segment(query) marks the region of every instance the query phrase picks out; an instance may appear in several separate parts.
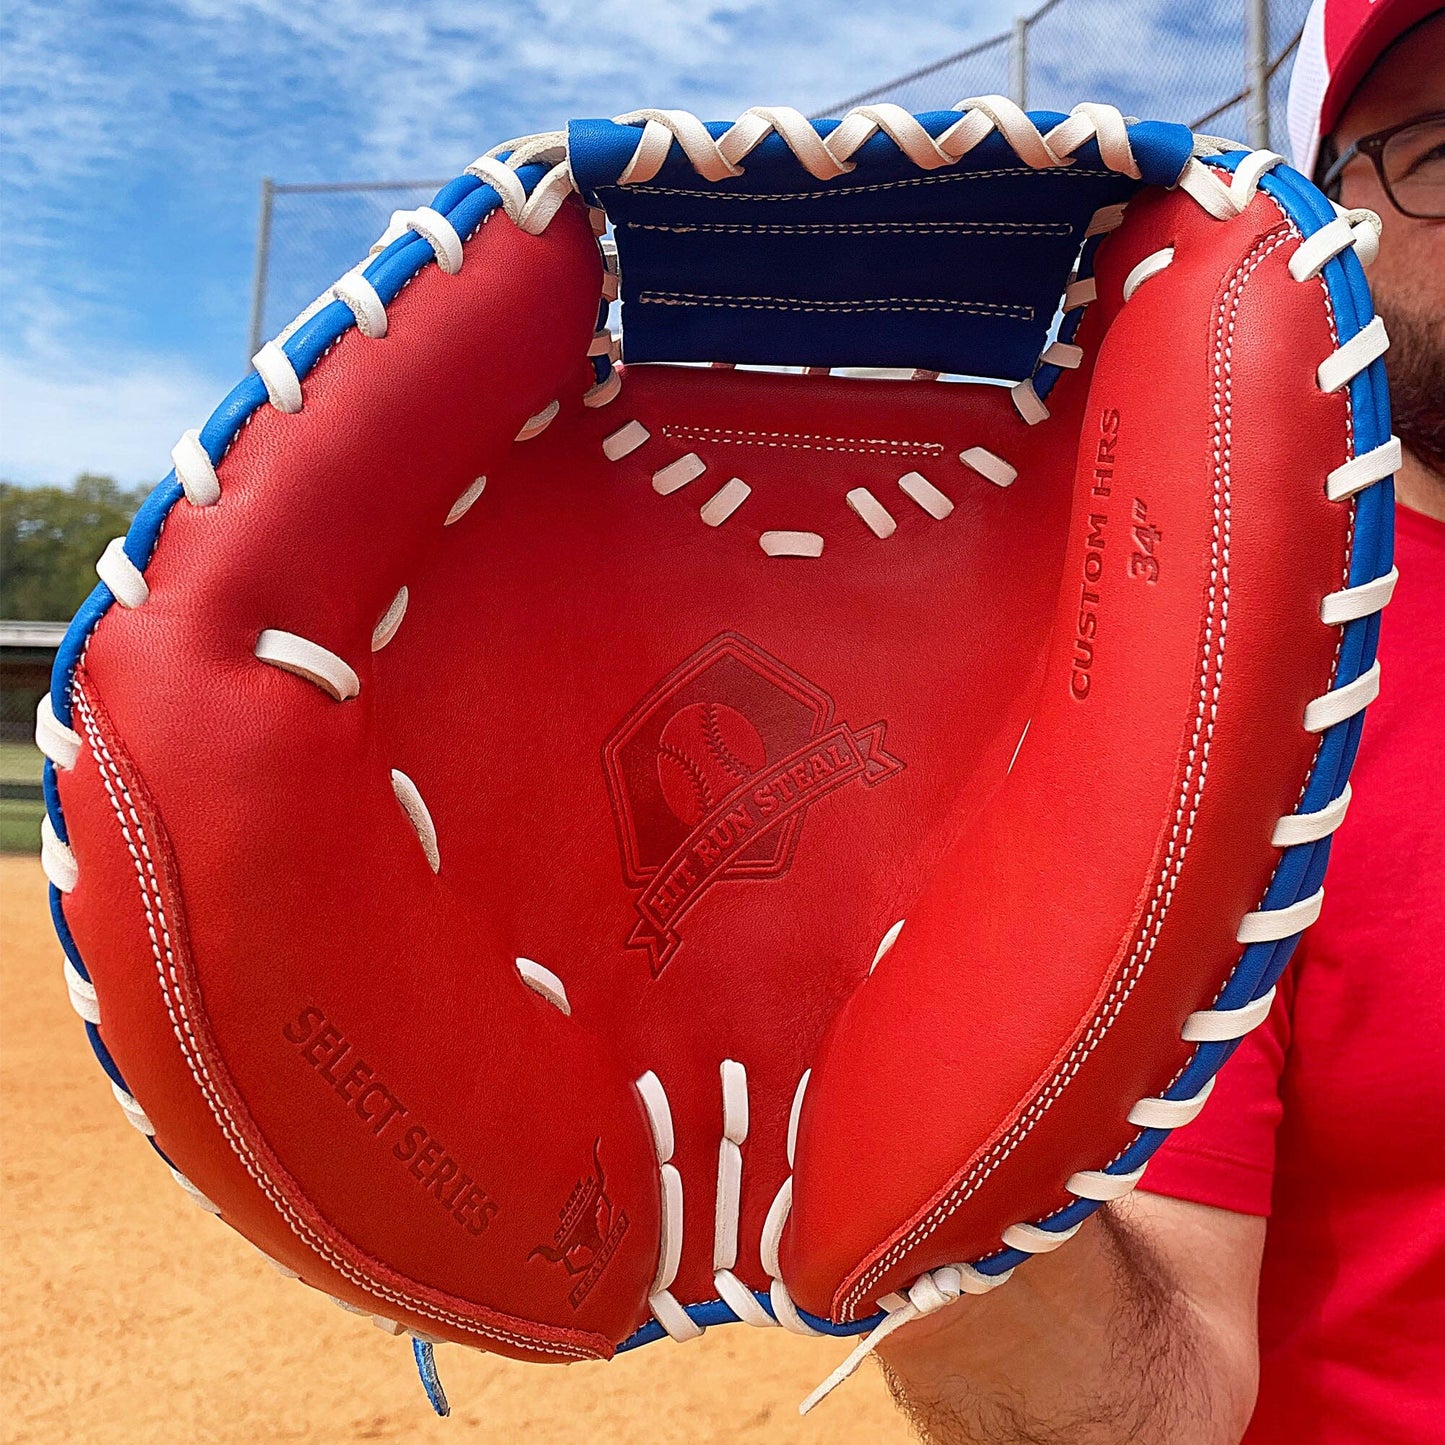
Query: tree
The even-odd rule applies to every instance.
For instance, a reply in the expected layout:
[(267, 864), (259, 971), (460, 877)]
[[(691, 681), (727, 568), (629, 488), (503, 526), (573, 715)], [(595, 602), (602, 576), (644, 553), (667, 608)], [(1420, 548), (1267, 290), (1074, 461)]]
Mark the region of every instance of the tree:
[(0, 481), (0, 617), (15, 620), (68, 620), (97, 582), (94, 565), (109, 540), (124, 533), (147, 490), (125, 490), (109, 477), (86, 473), (77, 478), (71, 487), (25, 487)]

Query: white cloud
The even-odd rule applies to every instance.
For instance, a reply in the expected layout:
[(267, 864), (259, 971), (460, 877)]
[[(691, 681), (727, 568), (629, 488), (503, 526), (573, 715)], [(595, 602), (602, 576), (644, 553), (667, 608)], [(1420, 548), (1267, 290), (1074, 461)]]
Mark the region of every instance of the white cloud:
[(83, 471), (106, 472), (126, 484), (158, 481), (169, 468), (169, 451), (183, 430), (202, 424), (227, 389), (213, 378), (191, 371), (183, 361), (144, 355), (108, 356), (103, 363), (57, 366), (54, 361), (0, 352), (0, 477), (16, 482), (63, 484)]
[[(788, 103), (813, 111), (1008, 27), (1017, 0), (914, 0), (907, 10), (876, 0), (165, 0), (147, 7), (102, 0), (9, 0), (4, 12), (7, 94), (0, 116), (9, 227), (0, 270), (10, 327), (0, 359), (0, 474), (53, 481), (90, 466), (136, 480), (156, 476), (179, 429), (202, 420), (232, 378), (211, 379), (242, 348), (256, 182), (265, 173), (285, 182), (453, 174), (479, 151), (518, 134), (647, 104), (679, 105), (725, 119), (752, 103)], [(1170, 0), (1064, 0), (1031, 35), (1034, 103), (1116, 98), (1143, 114), (1195, 113), (1236, 81), (1241, 57), (1236, 10), (1217, 0), (1182, 9)], [(298, 203), (277, 243), (276, 292), (287, 291), (286, 258), (297, 257), (293, 282), (309, 296), (334, 273), (312, 278), (304, 261), (325, 248), (305, 227), (326, 221), (319, 200), (308, 214)], [(1007, 83), (1003, 50), (911, 88), (908, 100), (942, 104)], [(358, 255), (379, 228), (368, 216), (344, 255)], [(1273, 0), (1285, 19), (1305, 0)]]

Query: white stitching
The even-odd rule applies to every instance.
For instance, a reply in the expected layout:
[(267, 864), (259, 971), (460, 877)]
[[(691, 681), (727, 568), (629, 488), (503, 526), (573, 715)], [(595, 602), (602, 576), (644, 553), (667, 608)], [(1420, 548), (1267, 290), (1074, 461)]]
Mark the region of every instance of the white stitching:
[(763, 446), (779, 448), (879, 455), (915, 456), (940, 456), (945, 449), (942, 443), (845, 436), (817, 433), (782, 431), (765, 431), (734, 428), (668, 424), (663, 426), (661, 435), (678, 440)]
[(798, 235), (829, 234), (857, 235), (894, 234), (986, 235), (1003, 237), (1030, 236), (1069, 237), (1074, 229), (1066, 224), (1023, 222), (981, 222), (926, 220), (890, 222), (830, 222), (787, 224), (771, 223), (721, 223), (695, 222), (670, 225), (623, 220), (617, 223), (619, 229), (675, 233)]
[[(984, 170), (949, 172), (860, 185), (830, 185), (826, 190), (759, 194), (676, 187), (660, 187), (647, 183), (623, 187), (612, 184), (597, 186), (598, 192), (613, 190), (624, 196), (630, 193), (652, 196), (673, 196), (702, 199), (751, 202), (814, 200), (930, 184), (1038, 174), (1034, 167), (1021, 166)], [(1102, 172), (1061, 168), (1049, 171), (1050, 176), (1065, 177), (1078, 176), (1099, 178)]]
[(667, 306), (837, 314), (895, 312), (955, 314), (1008, 317), (1031, 322), (1035, 315), (1033, 307), (1011, 304), (959, 301), (942, 298), (865, 298), (808, 300), (765, 296), (733, 296), (671, 291), (642, 291), (635, 297), (638, 304)]

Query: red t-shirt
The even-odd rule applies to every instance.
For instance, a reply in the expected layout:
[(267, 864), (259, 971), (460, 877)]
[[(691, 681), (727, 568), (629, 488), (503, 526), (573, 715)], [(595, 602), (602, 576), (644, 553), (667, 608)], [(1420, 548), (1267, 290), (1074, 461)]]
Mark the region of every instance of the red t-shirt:
[(1148, 1169), (1142, 1186), (1157, 1193), (1269, 1218), (1260, 1287), (1261, 1389), (1246, 1445), (1415, 1445), (1445, 1441), (1445, 525), (1402, 507), (1397, 513), (1398, 588), (1381, 624), (1382, 693), (1369, 710), (1353, 778), (1354, 801), (1334, 840), (1322, 916), (1303, 940), (1281, 982), (1273, 1011), (1221, 1070), (1215, 1093), (1196, 1122), (1172, 1136)]

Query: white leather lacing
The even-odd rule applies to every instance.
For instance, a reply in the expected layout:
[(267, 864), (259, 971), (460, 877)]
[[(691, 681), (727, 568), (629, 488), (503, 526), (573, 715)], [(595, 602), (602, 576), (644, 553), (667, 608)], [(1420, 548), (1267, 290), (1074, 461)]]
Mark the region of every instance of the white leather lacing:
[(1076, 1224), (1064, 1230), (1046, 1230), (1032, 1223), (1020, 1223), (1008, 1227), (1002, 1232), (1001, 1239), (1006, 1247), (1033, 1254), (1052, 1252), (1077, 1233), (1082, 1224)]
[(67, 843), (60, 839), (53, 826), (47, 813), (41, 820), (41, 860), (43, 870), (49, 882), (62, 894), (72, 892), (78, 881), (78, 868), (73, 852)]
[(774, 1323), (746, 1286), (733, 1272), (737, 1259), (742, 1176), (741, 1146), (746, 1140), (749, 1128), (748, 1092), (746, 1068), (735, 1060), (724, 1060), (719, 1067), (722, 1097), (723, 1135), (720, 1142), (715, 1211), (713, 1264), (715, 1288), (741, 1318), (756, 1326), (767, 1327)]
[(1341, 589), (1326, 596), (1321, 603), (1321, 620), (1327, 625), (1341, 625), (1378, 612), (1391, 600), (1399, 575), (1397, 567), (1392, 566), (1389, 572), (1368, 582)]
[(899, 489), (935, 520), (942, 520), (950, 516), (955, 506), (951, 499), (919, 472), (911, 471), (898, 478)]
[(1082, 348), (1075, 344), (1055, 340), (1046, 346), (1040, 357), (1041, 362), (1066, 370), (1078, 369), (1081, 365), (1083, 358)]
[(111, 1087), (114, 1096), (121, 1107), (128, 1122), (140, 1132), (148, 1137), (154, 1137), (155, 1129), (145, 1112), (134, 1098), (118, 1084), (112, 1082)]
[(659, 1166), (661, 1203), (659, 1259), (648, 1299), (649, 1308), (656, 1320), (671, 1337), (680, 1341), (696, 1338), (703, 1330), (687, 1314), (670, 1290), (680, 1264), (684, 1233), (684, 1202), (681, 1174), (671, 1162), (675, 1141), (672, 1116), (665, 1089), (655, 1072), (649, 1070), (634, 1082), (648, 1117)]
[(221, 1211), (217, 1205), (212, 1201), (193, 1183), (174, 1166), (169, 1166), (171, 1174), (174, 1180), (198, 1207), (211, 1214), (219, 1216)]
[(346, 661), (325, 647), (291, 632), (277, 629), (267, 629), (260, 632), (253, 653), (260, 660), (311, 682), (338, 701), (345, 701), (359, 695), (360, 681), (356, 673)]
[(413, 827), (431, 872), (435, 874), (439, 872), (441, 862), (435, 825), (429, 810), (417, 786), (409, 776), (400, 770), (393, 768), (390, 773), (392, 787), (397, 800)]
[(1382, 225), (1381, 219), (1375, 212), (1361, 208), (1346, 210), (1336, 206), (1336, 218), (1301, 242), (1288, 263), (1289, 274), (1298, 282), (1318, 276), (1324, 265), (1347, 249), (1354, 248), (1363, 266), (1370, 266), (1377, 256)]
[(751, 495), (751, 487), (739, 478), (733, 476), (698, 509), (701, 520), (710, 527), (718, 527), (728, 520)]
[(1154, 252), (1146, 256), (1133, 267), (1125, 278), (1122, 288), (1123, 300), (1129, 301), (1143, 282), (1156, 275), (1172, 264), (1175, 253), (1174, 247), (1170, 246)]
[(407, 586), (403, 585), (379, 620), (373, 632), (371, 640), (371, 649), (373, 653), (380, 651), (392, 641), (399, 629), (406, 612), (409, 601), (409, 592)]
[[(1016, 479), (1018, 474), (1015, 468), (992, 452), (982, 446), (975, 446), (960, 453), (959, 460), (999, 487), (1009, 487)], [(1079, 348), (1070, 348), (1077, 353)], [(1072, 364), (1079, 364), (1076, 359)]]
[(548, 405), (528, 419), (516, 435), (515, 440), (521, 442), (530, 440), (541, 434), (555, 419), (560, 412), (560, 400), (554, 399)]
[(650, 433), (640, 421), (632, 420), (603, 439), (602, 446), (603, 455), (609, 461), (615, 462), (630, 454), (650, 439)]
[(1032, 378), (1027, 378), (1015, 384), (1011, 389), (1010, 395), (1017, 412), (1024, 422), (1031, 426), (1036, 425), (1049, 419), (1050, 413), (1046, 405), (1036, 391)]
[[(778, 135), (810, 175), (828, 181), (854, 170), (853, 155), (876, 134), (884, 134), (923, 171), (954, 163), (997, 130), (1026, 165), (1042, 170), (1072, 165), (1077, 148), (1094, 139), (1106, 167), (1137, 180), (1141, 173), (1129, 142), (1127, 124), (1116, 107), (1085, 103), (1075, 107), (1069, 117), (1043, 134), (1016, 104), (1003, 96), (987, 95), (959, 102), (960, 120), (933, 138), (910, 112), (890, 103), (862, 106), (848, 112), (825, 139), (796, 108), (752, 107), (716, 140), (694, 114), (674, 109), (641, 109), (615, 117), (618, 124), (641, 127), (637, 145), (618, 177), (619, 186), (643, 185), (657, 177), (675, 142), (699, 176), (715, 181), (742, 175), (745, 157), (769, 135)], [(538, 231), (548, 223), (575, 182), (567, 162), (565, 132), (555, 131), (503, 143), (468, 168), (496, 188), (511, 219), (525, 230)], [(1272, 152), (1253, 152), (1242, 161), (1228, 184), (1196, 157), (1191, 157), (1180, 177), (1180, 186), (1213, 216), (1225, 220), (1239, 213), (1254, 194), (1261, 176), (1282, 159)], [(1019, 415), (1031, 426), (1047, 420), (1050, 412), (1029, 378), (1015, 384), (1011, 394)], [(1120, 224), (1125, 206), (1121, 203), (1101, 208), (1086, 230), (1086, 237), (1101, 235)], [(528, 199), (515, 172), (522, 165), (547, 163), (549, 170)], [(620, 390), (620, 375), (612, 370), (587, 399), (589, 404), (606, 404)], [(1065, 298), (1065, 310), (1085, 304), (1085, 283), (1075, 283), (1078, 289)], [(1040, 359), (1062, 366), (1077, 365), (1069, 349)], [(595, 343), (612, 353), (613, 341), (599, 332)], [(615, 275), (603, 296), (616, 299)], [(933, 379), (936, 373), (920, 372), (916, 379)]]
[(290, 358), (278, 340), (272, 340), (265, 343), (252, 359), (252, 364), (264, 383), (271, 406), (284, 414), (297, 414), (303, 409), (303, 397), (300, 379)]
[[(799, 111), (789, 107), (752, 107), (716, 140), (693, 114), (679, 110), (639, 109), (616, 117), (616, 124), (641, 126), (637, 147), (618, 178), (621, 185), (641, 185), (656, 178), (675, 141), (699, 176), (714, 181), (741, 175), (745, 157), (770, 134), (781, 138), (807, 172), (820, 180), (834, 179), (854, 169), (853, 155), (874, 136), (882, 132), (920, 169), (931, 170), (956, 162), (997, 130), (1025, 164), (1038, 170), (1073, 165), (1074, 152), (1093, 138), (1106, 167), (1137, 180), (1140, 175), (1122, 115), (1115, 107), (1091, 104), (1077, 105), (1069, 117), (1044, 134), (1014, 102), (1000, 95), (986, 95), (959, 102), (960, 118), (937, 137), (931, 136), (913, 114), (894, 104), (865, 105), (849, 111), (825, 139)], [(513, 141), (507, 163), (514, 166), (536, 158), (534, 152)], [(556, 133), (532, 141), (559, 144)], [(495, 157), (510, 147), (500, 147), (488, 154)]]
[(768, 557), (792, 557), (815, 558), (821, 556), (824, 550), (824, 539), (819, 533), (804, 531), (770, 530), (762, 533), (759, 538), (761, 549)]
[(1150, 1097), (1137, 1101), (1127, 1115), (1128, 1122), (1140, 1129), (1175, 1129), (1193, 1121), (1202, 1109), (1215, 1085), (1215, 1078), (1211, 1077), (1196, 1095), (1183, 1099), (1172, 1099), (1164, 1097)]
[(1383, 356), (1389, 345), (1383, 319), (1377, 315), (1352, 338), (1340, 346), (1318, 366), (1317, 379), (1320, 390), (1328, 394), (1339, 390), (1373, 362)]
[(428, 242), (433, 251), (437, 266), (444, 274), (455, 275), (461, 270), (463, 259), (462, 240), (447, 218), (428, 205), (398, 213), (394, 219), (405, 230), (411, 230)]
[[(368, 1319), (385, 1333), (395, 1336), (408, 1332), (406, 1327), (389, 1318), (372, 1312), (366, 1307), (356, 1305), (338, 1296), (328, 1295), (330, 1302), (347, 1313)], [(272, 1266), (285, 1276), (294, 1279), (299, 1277), (286, 1267), (262, 1254)], [(419, 1339), (425, 1338), (418, 1330), (414, 1336)]]
[(345, 273), (333, 286), (330, 294), (345, 305), (352, 311), (358, 330), (366, 339), (382, 339), (387, 334), (388, 319), (384, 304), (374, 286), (365, 275), (362, 266)]
[(1380, 683), (1380, 664), (1377, 659), (1369, 669), (1349, 683), (1325, 693), (1314, 699), (1305, 707), (1304, 730), (1314, 733), (1322, 732), (1339, 723), (1347, 720), (1373, 702), (1378, 695)]
[(100, 579), (110, 589), (120, 607), (132, 609), (142, 606), (149, 599), (149, 586), (140, 570), (125, 552), (124, 539), (119, 537), (109, 543), (96, 564), (96, 572)]
[[(777, 530), (763, 533), (758, 540), (765, 556), (817, 558), (826, 547), (823, 537), (813, 530)], [(884, 540), (894, 534), (898, 522), (885, 504), (867, 487), (857, 487), (846, 493), (844, 501), (876, 537)], [(688, 452), (651, 472), (651, 487), (661, 496), (670, 496), (706, 473), (708, 467), (695, 452)], [(920, 473), (912, 470), (898, 479), (899, 490), (930, 516), (941, 521), (954, 511), (954, 501)], [(717, 527), (731, 517), (752, 492), (749, 484), (734, 476), (700, 506), (699, 516), (706, 525)], [(977, 445), (958, 454), (960, 462), (999, 487), (1008, 487), (1017, 478), (1017, 470), (990, 450)], [(603, 456), (610, 461), (622, 460), (650, 440), (651, 435), (641, 422), (634, 420), (606, 436), (602, 442)], [(1056, 343), (1053, 349), (1057, 364), (1077, 365), (1081, 355), (1078, 348)]]
[(897, 522), (879, 500), (865, 487), (858, 487), (846, 492), (845, 502), (860, 518), (874, 535), (881, 539), (886, 539), (896, 531)]
[(697, 454), (689, 452), (653, 472), (652, 477), (652, 488), (661, 496), (670, 495), (706, 472), (706, 465)]
[(921, 1275), (909, 1288), (899, 1304), (889, 1311), (874, 1329), (862, 1338), (846, 1358), (799, 1404), (799, 1415), (806, 1415), (831, 1392), (853, 1375), (872, 1351), (898, 1329), (957, 1300), (964, 1294), (976, 1295), (985, 1294), (1006, 1282), (1012, 1275), (1012, 1269), (992, 1276), (982, 1274), (967, 1263), (942, 1267)]
[(1330, 472), (1326, 479), (1326, 494), (1329, 500), (1335, 502), (1347, 500), (1374, 483), (1392, 476), (1400, 467), (1402, 460), (1402, 450), (1399, 438), (1392, 435), (1387, 442), (1358, 455)]
[[(1274, 1001), (1276, 989), (1272, 986), (1264, 995), (1238, 1008), (1198, 1010), (1189, 1016), (1181, 1032), (1181, 1037), (1185, 1042), (1200, 1043), (1230, 1042), (1250, 1031), (1266, 1018)], [(1102, 1178), (1130, 1177), (1101, 1175)], [(1142, 1174), (1143, 1165), (1138, 1172)]]
[(484, 474), (476, 478), (457, 499), (449, 510), (443, 522), (443, 526), (451, 526), (462, 518), (483, 493), (487, 480)]
[(515, 966), (522, 981), (554, 1006), (565, 1016), (571, 1016), (571, 1005), (563, 982), (554, 972), (536, 961), (519, 956), (515, 961)]
[[(508, 218), (520, 229), (530, 234), (539, 234), (550, 222), (566, 199), (576, 188), (565, 153), (565, 133), (555, 132), (508, 143), (489, 152), (472, 163), (466, 170), (496, 189)], [(545, 159), (550, 162), (550, 168), (528, 196), (515, 172), (521, 166)], [(499, 151), (511, 151), (505, 162), (498, 159)]]
[(1280, 941), (1302, 931), (1317, 920), (1322, 907), (1324, 894), (1322, 889), (1286, 907), (1251, 912), (1244, 915), (1237, 929), (1236, 940), (1243, 945)]
[(1112, 1174), (1102, 1170), (1091, 1170), (1079, 1171), (1070, 1176), (1065, 1185), (1066, 1190), (1079, 1198), (1100, 1202), (1110, 1202), (1124, 1197), (1134, 1189), (1142, 1178), (1146, 1165), (1142, 1164), (1132, 1171)]
[(1272, 846), (1281, 849), (1315, 842), (1331, 835), (1343, 823), (1352, 795), (1351, 785), (1347, 782), (1339, 797), (1320, 809), (1284, 816), (1278, 820), (1272, 834)]
[(201, 443), (198, 430), (192, 429), (185, 432), (172, 450), (171, 457), (177, 478), (188, 501), (194, 505), (203, 507), (212, 505), (220, 499), (220, 486), (214, 465)]
[[(1311, 236), (1301, 240), (1287, 263), (1291, 278), (1301, 283), (1317, 281), (1325, 263), (1353, 248), (1364, 266), (1371, 264), (1377, 255), (1381, 223), (1373, 211), (1335, 207), (1337, 217)], [(1270, 151), (1253, 151), (1241, 158), (1227, 184), (1214, 169), (1194, 159), (1180, 183), (1210, 212), (1225, 219), (1240, 213), (1255, 195), (1264, 176), (1284, 159)], [(1317, 365), (1317, 384), (1326, 394), (1338, 391), (1385, 353), (1389, 343), (1382, 318), (1376, 317)], [(1400, 440), (1393, 436), (1385, 443), (1353, 458), (1333, 470), (1324, 481), (1328, 500), (1341, 503), (1396, 472), (1401, 462)], [(1315, 733), (1353, 716), (1378, 694), (1379, 662), (1365, 675), (1312, 701), (1306, 708), (1305, 728)], [(1322, 621), (1338, 626), (1380, 610), (1393, 594), (1394, 570), (1389, 576), (1328, 595), (1321, 608)], [(1147, 279), (1158, 274), (1173, 261), (1173, 247), (1151, 253), (1133, 267), (1122, 286), (1126, 303)]]
[(96, 990), (90, 981), (82, 977), (67, 957), (63, 962), (63, 973), (67, 987), (67, 992), (74, 1010), (84, 1020), (97, 1026), (101, 1023)]
[(72, 728), (58, 722), (54, 715), (49, 690), (41, 696), (37, 706), (35, 740), (42, 754), (50, 760), (56, 768), (65, 771), (73, 769), (78, 758), (81, 746), (81, 738)]

